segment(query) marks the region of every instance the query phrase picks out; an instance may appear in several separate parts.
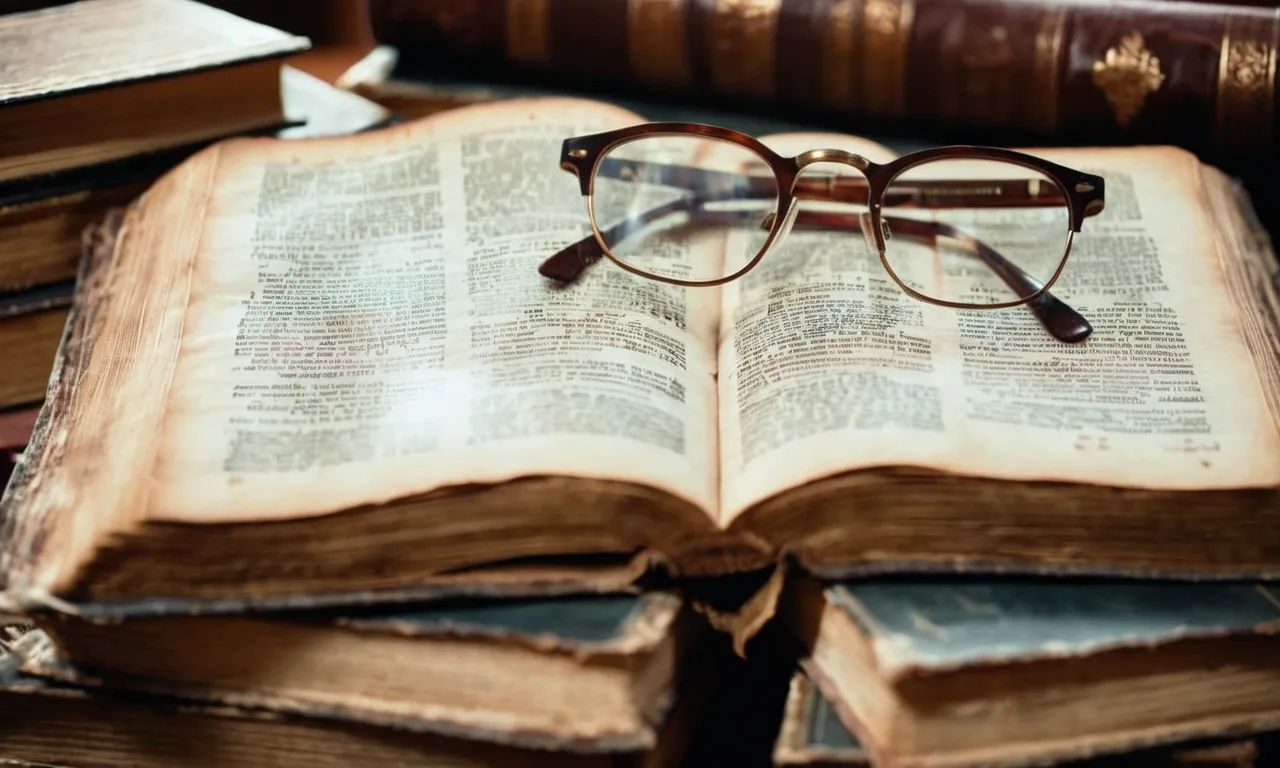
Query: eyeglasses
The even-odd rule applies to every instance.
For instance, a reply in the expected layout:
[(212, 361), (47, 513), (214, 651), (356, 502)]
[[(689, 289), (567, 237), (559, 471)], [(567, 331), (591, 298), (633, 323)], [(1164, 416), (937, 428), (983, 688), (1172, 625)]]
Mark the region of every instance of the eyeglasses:
[[(909, 296), (932, 304), (963, 309), (994, 309), (1028, 305), (1055, 339), (1073, 343), (1085, 340), (1093, 330), (1086, 319), (1048, 291), (1060, 275), (1083, 219), (1104, 210), (1104, 179), (1008, 149), (963, 146), (934, 148), (908, 154), (883, 165), (839, 149), (815, 149), (787, 158), (742, 132), (694, 123), (667, 122), (643, 124), (564, 140), (559, 166), (578, 176), (593, 233), (550, 257), (538, 269), (543, 276), (569, 284), (603, 256), (636, 275), (682, 286), (717, 286), (745, 275), (795, 227), (863, 233), (868, 250), (877, 252), (884, 269)], [(866, 270), (845, 252), (841, 269)], [(807, 169), (822, 165), (821, 175)]]

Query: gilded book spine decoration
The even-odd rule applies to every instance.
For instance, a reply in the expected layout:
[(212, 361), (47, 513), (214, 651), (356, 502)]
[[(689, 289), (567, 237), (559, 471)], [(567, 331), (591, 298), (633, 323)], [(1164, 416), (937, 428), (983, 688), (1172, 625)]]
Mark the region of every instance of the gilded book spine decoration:
[(1106, 4), (1037, 0), (1015, 3), (998, 0), (463, 0), (372, 0), (374, 27), (380, 41), (397, 47), (408, 62), (420, 59), (513, 67), (566, 84), (587, 83), (730, 98), (769, 107), (790, 105), (846, 115), (1064, 138), (1083, 143), (1171, 143), (1230, 168), (1275, 159), (1276, 48), (1280, 37), (1280, 9), (1183, 2), (1127, 0)]

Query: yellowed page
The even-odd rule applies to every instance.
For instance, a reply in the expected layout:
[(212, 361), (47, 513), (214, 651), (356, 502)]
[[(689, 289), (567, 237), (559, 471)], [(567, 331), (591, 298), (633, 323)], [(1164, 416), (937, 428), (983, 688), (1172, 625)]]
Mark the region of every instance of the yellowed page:
[(536, 272), (542, 259), (590, 232), (576, 177), (557, 167), (563, 138), (640, 121), (635, 115), (597, 104), (567, 99), (518, 101), (473, 107), (355, 139), (281, 143), (249, 141), (226, 145), (193, 275), (181, 347), (163, 427), (148, 515), (152, 519), (205, 522), (280, 519), (352, 508), (459, 484), (499, 482), (524, 475), (561, 474), (632, 481), (665, 489), (714, 513), (717, 501), (714, 327), (720, 310), (717, 290), (687, 291), (598, 264), (575, 286), (560, 289)]
[[(772, 269), (725, 286), (721, 358), (722, 524), (761, 499), (815, 479), (859, 468), (906, 465), (980, 477), (1093, 483), (1159, 489), (1209, 489), (1280, 484), (1280, 444), (1225, 283), (1193, 156), (1174, 149), (1143, 148), (1036, 152), (1047, 158), (1105, 176), (1108, 206), (1102, 215), (1086, 219), (1054, 293), (1087, 316), (1096, 330), (1084, 344), (1068, 345), (1051, 338), (1028, 308), (959, 311), (914, 300), (892, 282), (859, 233), (793, 232), (784, 246), (766, 258)], [(794, 150), (817, 146), (813, 137), (787, 136), (773, 141)]]

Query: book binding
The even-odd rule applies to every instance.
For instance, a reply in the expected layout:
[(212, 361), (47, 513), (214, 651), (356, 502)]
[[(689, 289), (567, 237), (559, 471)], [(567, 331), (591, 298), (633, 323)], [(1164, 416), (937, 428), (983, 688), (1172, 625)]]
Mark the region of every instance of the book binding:
[(834, 114), (1029, 139), (1038, 137), (1097, 144), (1174, 144), (1229, 169), (1275, 161), (1276, 50), (1280, 35), (1280, 9), (1183, 2), (1084, 3), (1050, 0), (1010, 3), (999, 0), (480, 0), (467, 4), (429, 0), (371, 0), (374, 35), (409, 60), (530, 73), (564, 82), (746, 101), (775, 109), (784, 105)]

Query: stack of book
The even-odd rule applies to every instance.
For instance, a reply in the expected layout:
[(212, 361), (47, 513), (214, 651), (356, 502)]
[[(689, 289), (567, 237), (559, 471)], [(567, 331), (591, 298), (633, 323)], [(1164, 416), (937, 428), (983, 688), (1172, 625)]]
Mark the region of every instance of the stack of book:
[[(489, 101), (366, 133), (300, 142), (237, 137), (197, 151), (153, 182), (139, 202), (90, 228), (43, 408), (0, 504), (0, 611), (33, 627), (8, 641), (0, 757), (46, 765), (731, 765), (730, 744), (768, 742), (753, 762), (917, 768), (1248, 765), (1262, 762), (1262, 738), (1280, 722), (1280, 530), (1280, 305), (1274, 249), (1236, 182), (1187, 152), (1169, 147), (1042, 149), (1043, 157), (1105, 176), (1108, 205), (1076, 238), (1070, 267), (1053, 290), (1094, 322), (1087, 343), (1057, 344), (1026, 307), (994, 312), (921, 311), (849, 233), (796, 231), (763, 271), (720, 288), (688, 289), (639, 278), (600, 260), (570, 287), (544, 279), (538, 264), (591, 234), (579, 180), (559, 168), (564, 139), (649, 118), (598, 100), (544, 97)], [(763, 137), (779, 151), (835, 146), (881, 161), (894, 153), (860, 136), (794, 133)], [(792, 686), (745, 685), (729, 651), (772, 654)], [(743, 710), (776, 706), (775, 732), (758, 737)]]
[[(375, 124), (385, 118), (385, 110), (353, 94), (335, 89), (281, 62), (309, 47), (308, 41), (189, 0), (95, 0), (91, 2), (45, 3), (46, 7), (0, 15), (0, 68), (5, 74), (0, 90), (0, 346), (8, 355), (0, 383), (0, 411), (34, 411), (43, 398), (74, 286), (82, 230), (112, 207), (128, 204), (162, 174), (198, 149), (225, 138), (242, 135), (320, 135)], [(2, 431), (5, 451), (14, 447), (8, 431)]]

